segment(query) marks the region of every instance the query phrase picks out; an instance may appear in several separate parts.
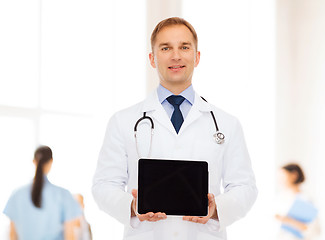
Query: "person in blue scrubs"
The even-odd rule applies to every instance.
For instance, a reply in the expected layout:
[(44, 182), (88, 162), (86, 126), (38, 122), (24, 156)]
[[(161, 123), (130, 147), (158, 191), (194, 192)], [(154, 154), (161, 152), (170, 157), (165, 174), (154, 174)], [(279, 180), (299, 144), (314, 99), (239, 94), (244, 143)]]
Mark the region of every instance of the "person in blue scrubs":
[(10, 197), (4, 210), (4, 214), (8, 216), (10, 220), (10, 239), (29, 240), (74, 240), (74, 226), (77, 218), (82, 216), (82, 210), (69, 191), (65, 189), (52, 184), (46, 177), (51, 168), (53, 160), (52, 155), (52, 150), (46, 146), (40, 146), (35, 152), (33, 161), (36, 166), (36, 170), (33, 182), (15, 191)]
[(276, 201), (277, 209), (276, 219), (280, 222), (279, 229), (276, 240), (298, 240), (302, 239), (305, 240), (318, 239), (321, 231), (320, 227), (320, 223), (318, 215), (319, 210), (313, 202), (313, 198), (303, 190), (302, 184), (305, 182), (305, 175), (301, 166), (296, 163), (290, 163), (281, 167), (281, 181), (279, 182), (283, 184), (283, 188), (281, 193)]

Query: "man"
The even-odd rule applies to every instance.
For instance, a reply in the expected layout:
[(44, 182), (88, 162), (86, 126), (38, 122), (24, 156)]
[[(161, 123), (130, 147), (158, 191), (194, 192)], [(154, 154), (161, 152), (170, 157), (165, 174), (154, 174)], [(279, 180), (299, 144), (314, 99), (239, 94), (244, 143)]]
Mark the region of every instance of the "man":
[[(158, 89), (144, 101), (114, 115), (108, 125), (103, 145), (100, 153), (92, 190), (99, 207), (125, 225), (124, 239), (158, 239), (166, 240), (175, 239), (207, 239), (226, 239), (226, 227), (244, 216), (249, 210), (255, 201), (257, 194), (255, 180), (240, 124), (235, 118), (204, 101), (194, 91), (192, 85), (192, 77), (194, 69), (199, 64), (200, 56), (197, 46), (197, 36), (193, 27), (183, 19), (174, 17), (164, 20), (157, 25), (152, 34), (151, 39), (152, 51), (149, 56), (151, 66), (157, 69), (160, 82)], [(160, 212), (156, 213), (136, 214), (137, 180), (137, 162), (140, 157), (146, 157), (151, 153), (150, 157), (156, 159), (181, 159), (206, 160), (209, 165), (209, 206), (208, 215), (204, 217), (191, 216), (177, 217), (172, 217)], [(145, 114), (151, 117), (155, 124), (154, 133), (151, 140), (147, 124), (143, 124), (138, 131), (142, 137), (135, 139), (133, 130), (135, 123)], [(220, 128), (225, 136), (224, 144), (218, 144), (212, 136), (216, 131), (210, 111), (213, 112)], [(224, 189), (224, 193), (220, 192), (221, 183)]]

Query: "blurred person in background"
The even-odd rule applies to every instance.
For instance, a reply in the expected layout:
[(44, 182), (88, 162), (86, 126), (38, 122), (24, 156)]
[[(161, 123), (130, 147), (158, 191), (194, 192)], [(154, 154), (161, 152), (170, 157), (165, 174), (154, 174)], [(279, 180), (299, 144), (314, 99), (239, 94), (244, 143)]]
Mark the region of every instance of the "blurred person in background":
[(46, 146), (41, 146), (35, 150), (33, 163), (36, 167), (34, 179), (32, 183), (28, 184), (13, 192), (8, 201), (4, 210), (4, 214), (8, 216), (10, 220), (10, 239), (13, 240), (19, 239), (20, 240), (26, 239), (31, 240), (50, 240), (54, 239), (75, 240), (74, 231), (75, 220), (83, 214), (80, 207), (68, 190), (54, 185), (50, 183), (47, 177), (53, 163), (52, 150)]
[(90, 225), (87, 221), (84, 214), (84, 210), (85, 206), (84, 203), (84, 199), (83, 195), (79, 194), (75, 194), (74, 197), (81, 207), (83, 212), (82, 215), (76, 221), (74, 232), (75, 234), (76, 240), (92, 240), (92, 234)]
[(283, 166), (280, 170), (280, 183), (282, 188), (282, 192), (279, 197), (277, 205), (278, 205), (277, 213), (275, 217), (281, 226), (276, 240), (294, 240), (301, 239), (308, 240), (317, 239), (320, 232), (320, 227), (318, 219), (318, 209), (315, 207), (310, 198), (302, 189), (302, 185), (305, 180), (305, 175), (301, 167), (297, 163), (292, 163)]

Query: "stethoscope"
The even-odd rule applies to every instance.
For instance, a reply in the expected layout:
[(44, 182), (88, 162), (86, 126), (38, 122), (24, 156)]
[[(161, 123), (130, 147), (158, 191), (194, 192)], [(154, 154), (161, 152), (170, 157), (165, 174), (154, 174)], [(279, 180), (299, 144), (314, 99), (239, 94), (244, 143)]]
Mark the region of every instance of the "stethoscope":
[[(137, 128), (140, 122), (147, 119), (148, 120), (150, 121), (151, 127), (151, 132), (150, 141), (149, 152), (148, 157), (150, 157), (152, 148), (152, 140), (154, 132), (154, 123), (151, 117), (147, 116), (146, 113), (147, 112), (144, 112), (142, 117), (137, 120), (134, 127), (134, 133), (136, 148), (139, 157), (140, 155), (138, 149), (137, 132)], [(216, 129), (216, 133), (213, 134), (213, 137), (217, 144), (222, 144), (225, 142), (225, 138), (224, 134), (219, 131), (218, 125), (215, 117), (213, 111), (210, 111), (210, 113), (214, 122), (215, 127)], [(206, 102), (207, 102), (202, 96), (201, 98)]]

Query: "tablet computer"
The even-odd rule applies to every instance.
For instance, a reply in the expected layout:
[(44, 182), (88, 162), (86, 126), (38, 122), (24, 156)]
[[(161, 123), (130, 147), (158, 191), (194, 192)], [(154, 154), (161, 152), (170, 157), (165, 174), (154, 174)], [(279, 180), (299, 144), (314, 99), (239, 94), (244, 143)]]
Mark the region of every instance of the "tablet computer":
[(208, 163), (205, 161), (179, 160), (145, 159), (139, 159), (138, 166), (138, 189), (137, 212), (140, 214), (144, 214), (148, 212), (163, 212), (168, 215), (189, 216), (206, 216), (208, 213)]

